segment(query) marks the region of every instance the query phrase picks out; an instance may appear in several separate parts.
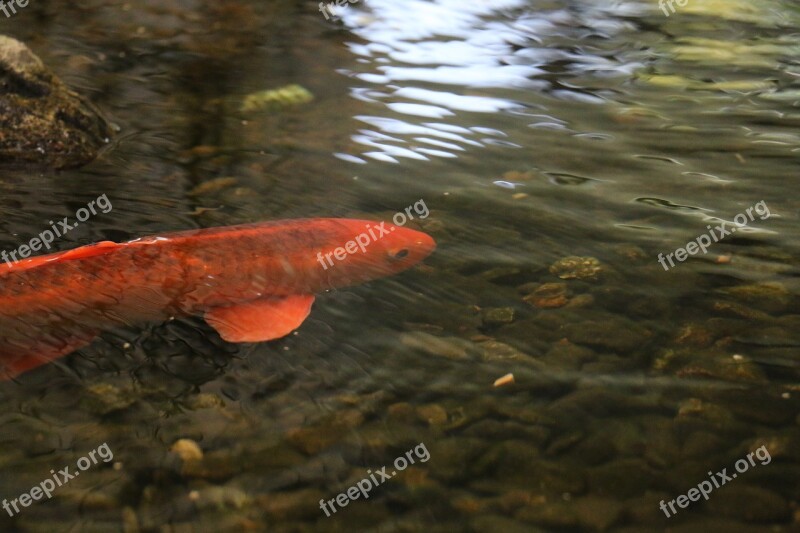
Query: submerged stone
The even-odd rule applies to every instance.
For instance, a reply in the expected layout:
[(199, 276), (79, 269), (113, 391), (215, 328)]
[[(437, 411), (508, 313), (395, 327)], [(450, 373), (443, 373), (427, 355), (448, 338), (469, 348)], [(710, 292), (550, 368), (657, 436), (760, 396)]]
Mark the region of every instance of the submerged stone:
[(92, 161), (97, 155), (100, 148), (109, 141), (112, 134), (110, 126), (94, 107), (72, 91), (46, 67), (38, 57), (24, 44), (12, 38), (0, 34), (0, 162), (20, 164), (31, 163), (56, 168), (77, 167)]
[(780, 283), (770, 282), (772, 283), (761, 283), (731, 287), (721, 291), (733, 297), (741, 303), (769, 313), (781, 313), (787, 310), (792, 302), (792, 295), (784, 285)]
[(530, 294), (524, 297), (523, 300), (532, 305), (539, 308), (555, 308), (562, 307), (569, 302), (569, 291), (566, 283), (560, 282), (558, 283), (546, 283), (539, 286)]
[(291, 106), (307, 103), (313, 100), (314, 96), (308, 90), (301, 86), (296, 84), (291, 84), (280, 88), (267, 90), (256, 92), (246, 96), (243, 101), (241, 107), (241, 112), (248, 113), (258, 111), (276, 111)]
[(504, 325), (513, 322), (515, 317), (515, 310), (510, 307), (506, 307), (502, 308), (492, 308), (484, 309), (482, 313), (482, 321), (485, 326), (490, 327)]
[(577, 279), (596, 280), (604, 270), (600, 263), (596, 258), (590, 257), (569, 256), (561, 259), (550, 266), (550, 273), (557, 276), (562, 279)]
[(194, 440), (188, 439), (178, 439), (169, 450), (176, 454), (184, 461), (201, 460), (203, 457), (203, 453), (201, 448)]
[(456, 360), (464, 359), (468, 358), (470, 352), (474, 352), (475, 348), (473, 344), (466, 340), (455, 337), (440, 337), (419, 331), (417, 332), (409, 332), (401, 334), (400, 338), (400, 342), (408, 348), (421, 351), (430, 355)]
[(707, 504), (712, 513), (740, 520), (751, 522), (779, 522), (787, 519), (789, 515), (789, 507), (784, 499), (778, 494), (764, 488), (737, 484), (715, 492)]
[(614, 318), (609, 318), (603, 321), (586, 321), (568, 324), (561, 328), (566, 338), (571, 342), (617, 353), (625, 353), (630, 352), (645, 345), (653, 333), (631, 321)]

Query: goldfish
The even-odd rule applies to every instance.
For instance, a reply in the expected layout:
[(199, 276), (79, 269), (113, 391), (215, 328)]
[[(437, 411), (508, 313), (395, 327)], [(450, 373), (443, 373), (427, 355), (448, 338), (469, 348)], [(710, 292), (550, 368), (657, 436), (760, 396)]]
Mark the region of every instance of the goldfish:
[[(436, 247), (435, 241), (425, 233), (384, 223), (351, 219), (319, 218), (276, 221), (185, 231), (140, 238), (122, 243), (104, 241), (65, 251), (28, 258), (12, 264), (0, 263), (0, 379), (10, 379), (88, 345), (104, 330), (161, 321), (180, 316), (201, 316), (228, 343), (265, 342), (283, 337), (300, 327), (309, 314), (316, 294), (332, 289), (350, 286), (402, 272), (426, 258)], [(350, 253), (342, 254), (343, 246), (368, 232), (378, 238)], [(337, 257), (324, 268), (318, 257)]]

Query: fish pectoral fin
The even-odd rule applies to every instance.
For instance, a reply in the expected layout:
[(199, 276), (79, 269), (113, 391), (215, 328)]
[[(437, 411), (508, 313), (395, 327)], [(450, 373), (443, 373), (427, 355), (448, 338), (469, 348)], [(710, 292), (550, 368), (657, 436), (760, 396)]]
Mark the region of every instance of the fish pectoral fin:
[(214, 328), (224, 340), (235, 343), (250, 342), (261, 342), (280, 338), (287, 335), (300, 326), (309, 314), (312, 305), (315, 299), (314, 295), (293, 295), (281, 298), (261, 299), (235, 305), (211, 309), (205, 313), (205, 321)]

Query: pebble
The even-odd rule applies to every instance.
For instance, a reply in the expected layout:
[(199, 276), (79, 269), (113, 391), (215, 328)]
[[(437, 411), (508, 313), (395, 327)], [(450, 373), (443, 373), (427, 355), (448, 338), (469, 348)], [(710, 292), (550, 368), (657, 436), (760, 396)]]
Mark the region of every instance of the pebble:
[(332, 497), (317, 489), (303, 489), (289, 492), (272, 492), (256, 496), (255, 501), (256, 505), (266, 513), (269, 517), (280, 521), (285, 520), (317, 518), (320, 512), (318, 500)]
[(482, 349), (481, 357), (483, 361), (489, 362), (498, 361), (502, 362), (509, 361), (524, 362), (534, 364), (538, 362), (535, 358), (519, 350), (508, 344), (493, 340), (487, 340), (478, 344), (478, 348)]
[(482, 310), (482, 321), (484, 326), (492, 327), (512, 323), (515, 318), (515, 310), (510, 307), (505, 307), (501, 308), (490, 308)]
[(588, 469), (586, 473), (590, 493), (598, 495), (606, 495), (616, 498), (626, 498), (641, 495), (645, 490), (657, 488), (661, 483), (658, 473), (651, 468), (644, 460), (637, 458), (627, 458), (610, 462)]
[(437, 404), (430, 404), (428, 405), (419, 406), (416, 410), (417, 415), (420, 420), (426, 423), (430, 426), (442, 426), (447, 422), (448, 418), (447, 411), (441, 406)]
[(549, 269), (550, 273), (557, 276), (562, 279), (577, 279), (595, 281), (605, 270), (598, 259), (591, 257), (586, 257), (570, 256), (561, 259), (552, 264)]
[(403, 422), (409, 422), (413, 420), (415, 416), (415, 409), (409, 402), (399, 402), (389, 406), (387, 409), (387, 414), (391, 420)]
[(546, 309), (562, 307), (566, 305), (569, 301), (569, 291), (566, 283), (559, 282), (557, 283), (546, 283), (539, 286), (530, 294), (523, 298), (524, 301), (536, 307)]
[(427, 354), (453, 360), (463, 360), (469, 357), (468, 353), (474, 349), (474, 345), (468, 341), (455, 337), (441, 337), (423, 332), (408, 332), (400, 335), (400, 341), (404, 346), (413, 350), (418, 350)]
[(791, 294), (783, 284), (776, 282), (768, 282), (766, 283), (761, 283), (737, 286), (724, 289), (722, 292), (734, 298), (739, 302), (771, 314), (779, 314), (788, 310), (791, 304), (793, 299)]
[(212, 194), (221, 190), (238, 185), (238, 179), (234, 177), (221, 177), (202, 182), (187, 193), (191, 196), (200, 196)]
[(170, 449), (171, 452), (175, 453), (185, 462), (202, 460), (203, 456), (202, 450), (196, 442), (190, 439), (179, 439), (174, 443)]
[(238, 509), (242, 509), (250, 504), (250, 497), (243, 491), (236, 488), (225, 486), (210, 486), (196, 491), (192, 499), (199, 510), (218, 510), (227, 508)]
[(131, 391), (121, 389), (113, 385), (105, 383), (97, 383), (86, 388), (87, 395), (84, 399), (84, 407), (88, 410), (99, 415), (106, 415), (116, 411), (120, 411), (128, 408), (136, 402), (135, 394)]
[(302, 452), (308, 455), (315, 455), (330, 447), (341, 440), (347, 432), (361, 425), (365, 417), (360, 411), (352, 409), (337, 412), (336, 416), (318, 424), (294, 428), (289, 430), (286, 436), (289, 443)]
[(509, 373), (499, 378), (494, 381), (494, 387), (499, 387), (514, 384), (514, 377), (513, 373)]

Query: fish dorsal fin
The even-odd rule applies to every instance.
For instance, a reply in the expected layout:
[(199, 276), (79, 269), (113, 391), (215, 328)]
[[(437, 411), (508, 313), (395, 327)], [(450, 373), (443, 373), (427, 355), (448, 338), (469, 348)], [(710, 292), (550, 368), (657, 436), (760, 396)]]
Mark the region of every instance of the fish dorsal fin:
[(84, 258), (107, 254), (123, 245), (110, 241), (102, 241), (100, 242), (84, 246), (64, 252), (63, 253), (59, 260), (79, 259)]
[(5, 268), (0, 263), (0, 275), (8, 273), (12, 273), (30, 269), (54, 262), (87, 258), (107, 254), (122, 246), (121, 244), (110, 241), (103, 241), (93, 244), (87, 245), (67, 251), (24, 259), (15, 263), (5, 264)]
[(220, 335), (224, 340), (235, 343), (250, 342), (261, 342), (280, 338), (287, 335), (300, 326), (309, 314), (312, 305), (315, 299), (314, 295), (292, 295), (281, 298), (272, 298), (255, 300), (230, 306), (214, 308), (205, 313), (205, 319)]

